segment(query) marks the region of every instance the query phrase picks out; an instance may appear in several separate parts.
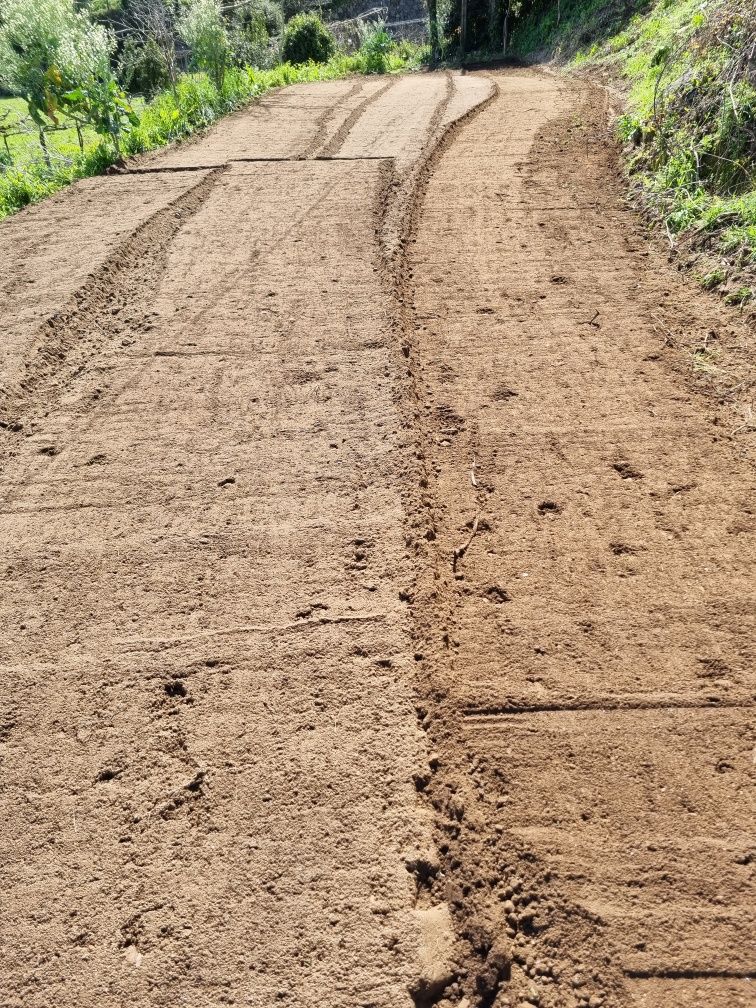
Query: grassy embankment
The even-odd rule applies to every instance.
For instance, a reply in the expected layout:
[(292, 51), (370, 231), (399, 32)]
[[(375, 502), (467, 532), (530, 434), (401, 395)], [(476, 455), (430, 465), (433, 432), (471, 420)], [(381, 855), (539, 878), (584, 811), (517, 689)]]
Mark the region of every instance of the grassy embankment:
[(571, 68), (598, 71), (622, 83), (626, 96), (626, 111), (617, 124), (627, 155), (627, 167), (645, 200), (665, 226), (670, 243), (686, 254), (696, 277), (704, 287), (720, 289), (730, 303), (747, 303), (756, 297), (756, 5), (750, 0), (660, 0), (651, 3), (632, 0), (562, 0), (560, 18), (553, 2), (536, 9), (517, 24), (513, 40), (517, 53), (547, 52)]

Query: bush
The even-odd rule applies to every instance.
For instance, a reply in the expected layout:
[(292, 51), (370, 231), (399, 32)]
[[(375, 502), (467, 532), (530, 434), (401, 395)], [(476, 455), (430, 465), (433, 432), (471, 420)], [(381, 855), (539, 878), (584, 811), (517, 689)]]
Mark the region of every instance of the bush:
[[(229, 32), (230, 58), (234, 66), (266, 68), (277, 61), (277, 51), (270, 45), (270, 34), (266, 12), (261, 8), (252, 9), (244, 8), (244, 15), (235, 28)], [(271, 13), (276, 12), (274, 6)]]
[(117, 150), (122, 136), (135, 122), (134, 113), (112, 76), (110, 57), (115, 45), (114, 40), (102, 27), (93, 25), (84, 11), (77, 10), (72, 0), (0, 0), (0, 80), (11, 92), (25, 98), (31, 118), (39, 129), (40, 142), (49, 168), (51, 164), (44, 131), (46, 126), (58, 124), (62, 112), (80, 126), (90, 125), (102, 136), (110, 139)]
[(222, 87), (229, 54), (229, 40), (220, 6), (219, 0), (192, 0), (190, 6), (178, 25), (179, 34), (191, 50), (193, 64), (196, 69), (208, 74), (218, 89)]
[(149, 38), (143, 46), (135, 38), (128, 38), (124, 45), (118, 67), (118, 76), (122, 85), (129, 93), (142, 95), (151, 99), (161, 90), (169, 85), (169, 73), (164, 55), (154, 39)]
[(393, 47), (393, 41), (386, 31), (383, 23), (368, 25), (364, 30), (360, 51), (360, 55), (362, 60), (363, 72), (367, 74), (386, 74), (390, 68), (389, 58)]
[(71, 0), (0, 0), (0, 82), (10, 93), (20, 95), (27, 101), (31, 115), (37, 124), (56, 122), (57, 114), (66, 92), (92, 77), (106, 78), (110, 71), (109, 57), (114, 44), (104, 29), (91, 23), (84, 12), (78, 11)]
[(311, 62), (320, 63), (325, 62), (334, 54), (336, 47), (334, 37), (326, 28), (319, 16), (313, 13), (296, 14), (287, 25), (284, 32), (282, 55), (284, 60), (295, 65)]
[(262, 16), (268, 36), (275, 38), (282, 36), (284, 28), (284, 13), (280, 4), (272, 0), (257, 0), (251, 11), (253, 17), (258, 15)]
[(287, 22), (298, 14), (307, 12), (311, 5), (310, 0), (282, 0), (282, 8), (284, 21)]

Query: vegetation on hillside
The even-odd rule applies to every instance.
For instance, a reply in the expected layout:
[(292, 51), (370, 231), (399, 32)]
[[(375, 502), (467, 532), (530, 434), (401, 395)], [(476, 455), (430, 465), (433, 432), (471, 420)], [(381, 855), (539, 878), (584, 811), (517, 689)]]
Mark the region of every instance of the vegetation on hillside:
[(254, 0), (222, 6), (220, 0), (9, 0), (0, 0), (0, 96), (0, 147), (0, 217), (40, 199), (76, 179), (96, 174), (123, 159), (187, 136), (271, 89), (297, 82), (336, 78), (355, 73), (382, 73), (417, 67), (423, 54), (418, 47), (394, 44), (379, 25), (367, 30), (357, 52), (337, 52), (336, 41), (316, 13), (301, 13), (302, 0)]
[(284, 31), (282, 47), (282, 57), (295, 65), (310, 61), (317, 62), (326, 62), (335, 52), (335, 40), (318, 15), (313, 13), (301, 13), (294, 16), (288, 23)]

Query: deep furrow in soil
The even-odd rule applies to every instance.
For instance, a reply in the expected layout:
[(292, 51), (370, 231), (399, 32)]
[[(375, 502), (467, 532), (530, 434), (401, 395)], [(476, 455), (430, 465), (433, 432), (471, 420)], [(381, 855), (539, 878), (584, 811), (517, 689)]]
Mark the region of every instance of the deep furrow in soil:
[(82, 374), (94, 358), (112, 343), (121, 350), (120, 343), (125, 331), (135, 334), (150, 328), (155, 292), (165, 268), (171, 243), (179, 231), (205, 202), (225, 169), (216, 168), (205, 173), (201, 179), (143, 222), (105, 258), (65, 304), (42, 323), (27, 352), (16, 365), (18, 379), (6, 372), (0, 400), (0, 425), (3, 429), (2, 459), (6, 461), (36, 416), (50, 410), (72, 379)]

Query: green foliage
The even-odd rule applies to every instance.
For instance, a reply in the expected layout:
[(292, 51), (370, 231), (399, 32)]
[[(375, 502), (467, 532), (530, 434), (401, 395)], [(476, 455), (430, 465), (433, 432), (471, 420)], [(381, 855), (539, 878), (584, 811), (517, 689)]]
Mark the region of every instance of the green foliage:
[[(335, 79), (366, 71), (362, 53), (351, 56), (336, 54), (325, 63), (281, 64), (269, 69), (231, 67), (226, 70), (221, 87), (205, 73), (184, 74), (179, 77), (174, 88), (160, 92), (146, 105), (138, 101), (139, 115), (132, 113), (132, 126), (122, 137), (120, 153), (109, 139), (97, 140), (91, 129), (82, 131), (86, 142), (84, 150), (69, 149), (65, 157), (57, 156), (48, 163), (41, 159), (17, 158), (20, 148), (10, 147), (13, 163), (0, 170), (0, 218), (41, 199), (77, 179), (101, 173), (123, 156), (136, 155), (186, 137), (198, 130), (210, 125), (222, 116), (249, 103), (270, 90), (296, 83)], [(427, 50), (404, 42), (384, 54), (389, 72), (418, 66), (427, 55)], [(12, 126), (17, 127), (23, 115), (23, 103), (16, 99), (0, 100), (0, 150), (4, 149), (2, 142), (2, 126), (6, 114)], [(105, 109), (113, 97), (99, 96)]]
[(87, 79), (78, 87), (64, 94), (66, 112), (70, 118), (82, 125), (89, 124), (100, 136), (110, 138), (116, 150), (120, 152), (122, 135), (139, 122), (138, 117), (126, 97), (112, 77)]
[(724, 269), (718, 268), (698, 277), (698, 281), (705, 290), (710, 290), (723, 284), (727, 280), (727, 275)]
[(252, 17), (257, 17), (262, 16), (266, 32), (269, 37), (278, 37), (283, 34), (284, 24), (284, 13), (281, 5), (273, 0), (256, 0), (255, 6), (244, 10), (249, 10)]
[(133, 37), (129, 37), (124, 44), (119, 61), (118, 77), (127, 92), (151, 98), (169, 84), (169, 73), (164, 55), (154, 39), (150, 38), (143, 44)]
[(618, 47), (623, 45), (622, 30), (630, 18), (648, 6), (648, 0), (556, 0), (523, 0), (512, 6), (513, 15), (511, 45), (513, 51), (522, 56), (547, 50), (558, 58), (577, 57), (578, 63), (584, 61), (588, 52), (597, 52), (604, 40), (614, 36)]
[(134, 112), (111, 75), (110, 56), (114, 43), (104, 29), (91, 23), (85, 13), (74, 8), (72, 0), (0, 0), (0, 71), (2, 82), (10, 91), (25, 98), (31, 118), (38, 128), (40, 141), (49, 168), (45, 129), (51, 125), (58, 126), (62, 114), (82, 126), (89, 125), (103, 137), (108, 137), (118, 150), (122, 136), (134, 121)]
[(316, 13), (301, 13), (295, 15), (287, 24), (283, 35), (282, 56), (284, 60), (294, 65), (299, 65), (309, 62), (326, 62), (334, 54), (336, 47), (334, 38)]
[(393, 41), (386, 31), (383, 23), (368, 25), (364, 30), (361, 47), (359, 51), (362, 62), (363, 72), (367, 74), (386, 74), (390, 69), (390, 58), (393, 47)]
[(310, 10), (312, 5), (310, 0), (282, 0), (282, 8), (284, 20), (286, 23), (298, 14), (306, 12)]
[(103, 21), (108, 20), (112, 15), (121, 11), (123, 6), (122, 0), (90, 0), (87, 4), (90, 16), (95, 21)]
[(743, 305), (752, 300), (754, 296), (754, 289), (744, 286), (727, 295), (725, 300), (728, 304), (735, 305)]
[(249, 66), (260, 68), (268, 68), (277, 61), (277, 53), (271, 45), (271, 34), (278, 35), (282, 29), (282, 15), (280, 9), (274, 3), (254, 8), (243, 8), (243, 16), (229, 33), (230, 59), (233, 64), (240, 67)]
[(110, 75), (109, 60), (112, 44), (104, 30), (91, 24), (85, 14), (75, 9), (72, 0), (0, 0), (0, 83), (12, 93), (23, 97), (27, 102), (31, 117), (38, 126), (57, 124), (66, 93), (92, 78), (103, 79)]
[(219, 0), (191, 0), (189, 7), (177, 26), (180, 35), (190, 48), (193, 64), (196, 69), (207, 74), (218, 89), (222, 88), (229, 55), (229, 40)]

